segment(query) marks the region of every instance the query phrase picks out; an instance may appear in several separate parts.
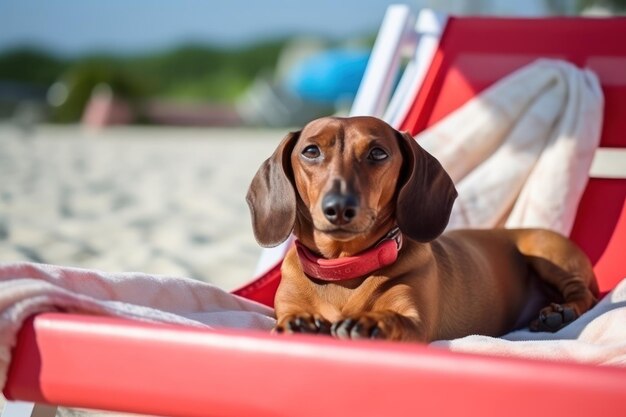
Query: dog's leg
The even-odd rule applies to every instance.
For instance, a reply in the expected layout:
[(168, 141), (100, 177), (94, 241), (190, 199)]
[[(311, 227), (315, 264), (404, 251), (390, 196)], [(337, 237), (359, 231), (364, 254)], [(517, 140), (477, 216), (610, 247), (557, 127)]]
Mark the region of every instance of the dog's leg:
[(382, 339), (402, 341), (419, 341), (423, 342), (427, 340), (426, 333), (423, 325), (418, 318), (410, 318), (397, 313), (389, 311), (383, 312), (366, 312), (350, 316), (334, 323), (331, 328), (332, 335), (341, 339)]
[(282, 279), (277, 290), (275, 301), (275, 312), (277, 319), (277, 323), (274, 329), (274, 333), (289, 333), (330, 334), (331, 323), (321, 314), (315, 288), (309, 278), (304, 274), (300, 268), (295, 248), (291, 248), (287, 253), (281, 267)]
[(597, 301), (598, 289), (591, 263), (583, 252), (569, 240), (558, 234), (544, 230), (533, 230), (526, 232), (518, 242), (519, 248), (525, 257), (529, 265), (539, 278), (559, 293), (561, 299), (542, 309), (539, 313), (539, 317), (530, 324), (530, 330), (535, 331), (546, 331), (555, 332), (573, 321), (593, 306)]

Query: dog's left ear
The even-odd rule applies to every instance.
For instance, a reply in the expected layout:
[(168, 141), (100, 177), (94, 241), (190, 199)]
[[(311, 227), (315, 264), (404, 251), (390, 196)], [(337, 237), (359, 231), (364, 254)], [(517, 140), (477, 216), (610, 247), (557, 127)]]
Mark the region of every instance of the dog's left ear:
[(458, 195), (453, 182), (438, 160), (422, 148), (409, 133), (398, 133), (399, 141), (404, 154), (404, 163), (396, 210), (396, 218), (400, 230), (414, 240), (421, 242), (428, 242), (438, 237), (444, 230), (448, 223), (454, 201)]
[(296, 196), (292, 180), (293, 176), (290, 160), (291, 153), (301, 132), (291, 132), (283, 139), (274, 153), (261, 166), (252, 181), (247, 194), (246, 199), (251, 213), (254, 235), (259, 244), (264, 247), (272, 247), (278, 245), (286, 240), (294, 227), (296, 214)]

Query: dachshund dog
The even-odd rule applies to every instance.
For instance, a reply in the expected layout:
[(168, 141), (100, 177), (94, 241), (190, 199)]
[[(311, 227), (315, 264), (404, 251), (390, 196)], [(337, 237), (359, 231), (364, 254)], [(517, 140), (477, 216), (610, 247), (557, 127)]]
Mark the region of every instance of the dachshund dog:
[(264, 162), (253, 179), (247, 195), (255, 236), (261, 246), (275, 246), (286, 240), (293, 231), (297, 239), (295, 246), (289, 250), (282, 264), (282, 279), (275, 298), (276, 332), (329, 334), (344, 339), (367, 338), (426, 342), (475, 334), (498, 336), (527, 325), (534, 331), (555, 331), (568, 324), (595, 304), (598, 290), (590, 261), (575, 244), (557, 233), (541, 229), (456, 230), (442, 234), (447, 224), (457, 194), (453, 182), (437, 160), (418, 145), (409, 134), (397, 131), (381, 120), (370, 117), (324, 118), (310, 122), (302, 131), (288, 134), (270, 158)]

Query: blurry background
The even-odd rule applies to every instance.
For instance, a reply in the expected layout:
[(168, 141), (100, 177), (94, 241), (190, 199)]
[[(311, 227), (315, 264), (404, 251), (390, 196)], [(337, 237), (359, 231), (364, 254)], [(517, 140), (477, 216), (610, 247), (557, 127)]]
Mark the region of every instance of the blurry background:
[[(22, 123), (46, 121), (57, 123), (74, 123), (90, 115), (84, 112), (95, 101), (116, 98), (113, 107), (100, 123), (174, 124), (181, 125), (263, 125), (278, 126), (297, 125), (315, 116), (349, 108), (367, 61), (369, 51), (389, 0), (352, 0), (337, 2), (326, 0), (313, 2), (281, 0), (212, 2), (197, 0), (172, 1), (86, 2), (79, 0), (40, 1), (36, 0), (7, 0), (0, 3), (0, 116)], [(596, 14), (624, 8), (626, 1), (560, 0), (527, 0), (523, 2), (500, 0), (418, 0), (411, 2), (416, 8), (429, 7), (457, 14), (525, 15), (576, 14), (585, 11)]]
[[(250, 180), (262, 160), (268, 157), (287, 130), (318, 116), (348, 112), (385, 11), (391, 0), (252, 1), (146, 0), (95, 2), (80, 0), (3, 0), (0, 4), (0, 261), (27, 260), (116, 271), (129, 270), (180, 275), (209, 281), (231, 289), (249, 280), (260, 251), (253, 239), (244, 198)], [(450, 13), (531, 16), (588, 14), (603, 15), (624, 11), (626, 0), (526, 0), (518, 3), (505, 0), (417, 0), (409, 3), (417, 10), (425, 6)]]

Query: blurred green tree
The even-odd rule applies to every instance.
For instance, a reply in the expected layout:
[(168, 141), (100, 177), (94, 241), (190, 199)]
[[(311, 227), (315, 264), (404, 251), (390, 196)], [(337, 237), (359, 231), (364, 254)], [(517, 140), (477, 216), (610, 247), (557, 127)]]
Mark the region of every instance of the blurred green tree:
[(274, 40), (239, 48), (228, 49), (202, 45), (187, 45), (170, 50), (142, 55), (94, 55), (75, 58), (62, 58), (41, 50), (25, 48), (0, 54), (0, 81), (17, 82), (47, 87), (57, 82), (62, 83), (67, 94), (63, 101), (53, 109), (53, 120), (59, 122), (74, 122), (79, 120), (95, 86), (105, 84), (109, 86), (113, 94), (134, 104), (146, 99), (159, 99), (185, 101), (203, 101), (223, 103), (233, 103), (251, 85), (258, 73), (273, 73), (286, 40)]
[(68, 63), (61, 59), (57, 58), (46, 52), (38, 49), (25, 48), (21, 49), (9, 50), (0, 56), (0, 80), (7, 80), (48, 86), (57, 80), (58, 76), (67, 68)]

